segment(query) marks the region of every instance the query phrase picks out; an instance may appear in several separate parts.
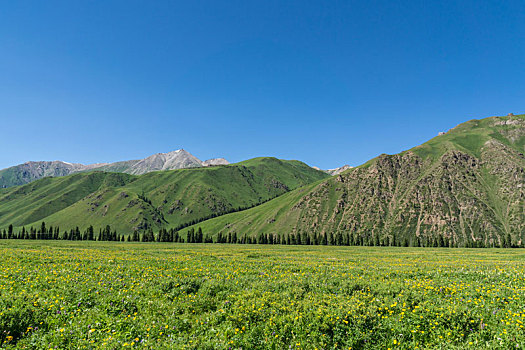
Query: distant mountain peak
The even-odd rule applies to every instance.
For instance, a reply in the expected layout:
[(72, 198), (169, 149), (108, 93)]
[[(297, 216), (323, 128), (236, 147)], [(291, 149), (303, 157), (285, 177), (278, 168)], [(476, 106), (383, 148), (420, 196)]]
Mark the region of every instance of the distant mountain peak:
[(78, 163), (73, 163), (56, 160), (57, 161), (29, 161), (22, 164), (5, 169), (0, 170), (0, 188), (25, 184), (47, 176), (55, 177), (68, 175), (73, 173), (97, 170), (109, 172), (118, 172), (139, 175), (154, 171), (171, 170), (209, 166), (226, 165), (230, 163), (223, 158), (216, 158), (202, 161), (184, 149), (178, 149), (164, 153), (157, 153), (142, 159), (122, 161), (111, 163), (98, 163), (85, 165)]
[(226, 159), (222, 158), (212, 158), (214, 159), (209, 159), (203, 162), (203, 165), (206, 166), (213, 166), (224, 165), (228, 165), (230, 164)]
[(324, 170), (314, 166), (313, 168), (317, 170), (322, 171), (333, 176), (336, 175), (338, 175), (343, 172), (354, 167), (347, 165), (343, 165), (343, 166), (336, 168), (332, 169), (328, 169)]

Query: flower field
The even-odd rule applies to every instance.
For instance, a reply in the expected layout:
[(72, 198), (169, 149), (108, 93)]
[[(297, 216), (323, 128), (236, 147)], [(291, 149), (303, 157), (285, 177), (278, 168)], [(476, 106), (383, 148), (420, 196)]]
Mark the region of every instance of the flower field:
[(0, 348), (62, 349), (66, 348), (253, 349), (362, 349), (499, 348), (525, 348), (525, 251), (518, 249), (455, 249), (311, 246), (294, 246), (160, 243), (156, 244), (87, 242), (0, 241)]

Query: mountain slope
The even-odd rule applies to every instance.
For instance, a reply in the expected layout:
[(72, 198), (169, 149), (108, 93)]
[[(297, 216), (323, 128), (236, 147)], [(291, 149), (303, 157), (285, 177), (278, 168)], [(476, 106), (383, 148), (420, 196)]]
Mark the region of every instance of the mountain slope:
[(49, 176), (54, 177), (65, 176), (77, 171), (88, 170), (98, 167), (100, 165), (96, 164), (88, 166), (81, 164), (75, 164), (59, 161), (40, 161), (36, 162), (28, 162), (15, 166), (6, 169), (0, 170), (0, 188), (15, 186), (28, 183)]
[(525, 241), (525, 115), (508, 117), (496, 117), (469, 121), (422, 145), (396, 155), (382, 155), (357, 168), (351, 169), (322, 182), (299, 189), (252, 209), (209, 220), (198, 225), (207, 233), (268, 234), (349, 234), (353, 242), (365, 242), (373, 244), (396, 244), (411, 245), (424, 244), (440, 238), (448, 244), (460, 246), (480, 242), (487, 246), (502, 244), (510, 238), (514, 245)]
[(298, 187), (329, 176), (297, 161), (285, 161), (272, 158), (259, 158), (231, 165), (152, 172), (139, 176), (125, 174), (96, 172), (76, 174), (58, 178), (47, 178), (22, 186), (0, 191), (0, 228), (12, 224), (16, 226), (38, 226), (41, 221), (64, 228), (95, 226), (100, 227), (109, 224), (123, 233), (129, 233), (136, 229), (168, 227), (175, 227), (243, 208), (254, 206)]
[(8, 222), (15, 225), (19, 225), (32, 222), (37, 221), (61, 210), (71, 205), (92, 193), (101, 189), (109, 187), (120, 187), (135, 179), (131, 176), (126, 174), (93, 172), (88, 174), (76, 174), (68, 176), (55, 178), (48, 177), (23, 186), (6, 189), (4, 193), (0, 194), (0, 219), (3, 227)]
[(121, 161), (113, 163), (103, 163), (86, 165), (75, 163), (70, 163), (59, 161), (50, 161), (28, 162), (15, 166), (6, 169), (0, 170), (0, 188), (22, 185), (48, 176), (57, 177), (69, 175), (73, 173), (91, 171), (96, 170), (108, 172), (118, 172), (139, 175), (154, 171), (163, 170), (169, 170), (216, 165), (225, 165), (230, 163), (222, 158), (211, 159), (203, 162), (185, 150), (182, 149), (166, 153), (160, 153), (138, 160)]

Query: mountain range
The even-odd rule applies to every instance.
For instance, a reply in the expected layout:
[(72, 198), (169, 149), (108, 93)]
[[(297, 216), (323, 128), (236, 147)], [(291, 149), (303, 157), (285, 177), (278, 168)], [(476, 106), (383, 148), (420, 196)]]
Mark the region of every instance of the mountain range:
[(71, 163), (60, 161), (32, 161), (5, 169), (0, 170), (0, 188), (4, 188), (14, 186), (26, 184), (44, 177), (55, 177), (64, 176), (79, 172), (83, 172), (96, 170), (108, 172), (121, 172), (135, 175), (139, 175), (154, 171), (221, 165), (226, 165), (230, 163), (223, 158), (216, 158), (202, 161), (183, 149), (178, 150), (166, 153), (158, 153), (142, 159), (136, 160), (121, 161), (113, 163), (102, 163), (85, 165), (76, 163)]
[[(193, 227), (213, 236), (231, 234), (256, 236), (261, 235), (334, 236), (343, 234), (355, 243), (382, 245), (416, 245), (438, 240), (452, 246), (497, 246), (505, 243), (522, 246), (525, 240), (525, 114), (468, 121), (416, 147), (394, 155), (383, 154), (357, 167), (333, 172), (334, 176), (310, 167), (301, 162), (266, 158), (257, 158), (234, 164), (210, 167), (185, 153), (184, 161), (174, 160), (178, 155), (160, 154), (141, 160), (94, 166), (88, 169), (75, 168), (69, 176), (48, 177), (20, 186), (0, 189), (0, 226), (38, 226), (41, 221), (67, 230), (78, 225), (82, 230), (89, 225), (97, 227), (110, 224), (124, 234), (131, 234), (134, 230)], [(173, 166), (190, 167), (185, 169), (150, 172), (167, 169)]]
[(67, 176), (57, 177), (48, 177), (20, 186), (0, 189), (0, 227), (12, 224), (16, 226), (37, 226), (41, 221), (64, 228), (79, 226), (83, 229), (89, 225), (100, 227), (109, 224), (120, 232), (127, 233), (148, 228), (177, 227), (200, 221), (204, 219), (255, 206), (301, 186), (330, 177), (325, 173), (314, 169), (299, 161), (288, 161), (271, 158), (257, 158), (230, 165), (150, 172), (142, 175), (134, 175), (125, 173), (96, 171), (75, 173)]

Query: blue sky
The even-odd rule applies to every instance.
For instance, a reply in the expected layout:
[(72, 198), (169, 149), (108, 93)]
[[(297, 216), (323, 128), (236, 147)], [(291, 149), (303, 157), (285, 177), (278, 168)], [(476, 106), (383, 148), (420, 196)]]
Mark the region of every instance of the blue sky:
[(151, 154), (183, 148), (200, 158), (224, 157), (233, 162), (264, 155), (298, 160), (327, 169), (345, 164), (358, 165), (382, 153), (395, 153), (413, 147), (468, 119), (525, 112), (525, 6), (523, 1), (268, 1), (235, 1), (4, 1), (0, 7), (0, 169), (30, 160), (60, 160), (89, 163), (141, 158)]

